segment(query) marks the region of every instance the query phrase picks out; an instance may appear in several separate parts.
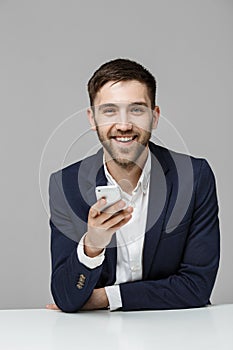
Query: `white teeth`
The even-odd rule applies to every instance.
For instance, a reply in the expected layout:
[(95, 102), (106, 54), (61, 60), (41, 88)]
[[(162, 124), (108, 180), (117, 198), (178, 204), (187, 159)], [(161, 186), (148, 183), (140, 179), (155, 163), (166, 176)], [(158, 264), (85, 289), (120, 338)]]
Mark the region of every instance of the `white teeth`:
[(116, 140), (120, 142), (128, 142), (133, 140), (133, 137), (116, 137)]

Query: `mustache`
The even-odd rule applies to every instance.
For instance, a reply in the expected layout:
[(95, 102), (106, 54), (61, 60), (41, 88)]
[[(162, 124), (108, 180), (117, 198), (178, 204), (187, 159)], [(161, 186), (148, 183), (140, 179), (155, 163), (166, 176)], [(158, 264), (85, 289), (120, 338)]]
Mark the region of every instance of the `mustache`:
[(119, 131), (115, 133), (109, 133), (109, 135), (107, 135), (111, 138), (112, 137), (119, 137), (123, 136), (121, 137), (127, 136), (131, 137), (132, 136), (136, 136), (139, 134), (136, 132), (123, 131)]

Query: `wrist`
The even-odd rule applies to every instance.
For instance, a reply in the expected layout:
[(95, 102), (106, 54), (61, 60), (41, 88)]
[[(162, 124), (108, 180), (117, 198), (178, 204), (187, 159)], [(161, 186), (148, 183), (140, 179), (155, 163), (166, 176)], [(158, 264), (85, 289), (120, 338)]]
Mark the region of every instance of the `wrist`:
[(85, 235), (84, 242), (84, 252), (87, 256), (92, 257), (92, 258), (97, 256), (103, 252), (104, 248), (97, 247), (93, 246), (89, 240), (87, 235), (86, 237)]
[(105, 309), (103, 308), (107, 309), (109, 306), (109, 302), (107, 294), (105, 290), (105, 288), (98, 288), (100, 289), (95, 289), (94, 292), (96, 297), (97, 305), (96, 305), (98, 309)]

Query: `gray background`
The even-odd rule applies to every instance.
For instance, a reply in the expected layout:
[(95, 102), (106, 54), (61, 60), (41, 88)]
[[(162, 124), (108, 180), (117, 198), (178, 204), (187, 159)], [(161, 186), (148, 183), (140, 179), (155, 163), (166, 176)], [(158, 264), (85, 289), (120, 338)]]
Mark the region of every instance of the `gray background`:
[[(216, 175), (220, 207), (222, 256), (220, 269), (212, 298), (213, 303), (233, 303), (233, 281), (232, 277), (233, 259), (232, 249), (233, 239), (231, 224), (233, 191), (232, 180), (232, 134), (233, 28), (233, 4), (232, 0), (122, 1), (64, 1), (40, 0), (0, 1), (0, 6), (0, 63), (1, 167), (1, 224), (0, 247), (0, 271), (1, 289), (0, 308), (17, 308), (42, 307), (51, 300), (49, 288), (50, 267), (48, 218), (40, 196), (39, 179), (39, 167), (44, 146), (54, 129), (70, 115), (86, 107), (88, 103), (86, 85), (90, 76), (97, 67), (107, 60), (118, 57), (127, 57), (141, 62), (158, 78), (158, 101), (163, 115), (173, 123), (182, 136), (191, 154), (208, 159)], [(57, 146), (57, 151), (51, 150), (43, 164), (42, 188), (46, 187), (46, 177), (51, 169), (56, 170), (58, 165), (56, 159), (62, 158), (62, 152)], [(87, 123), (83, 115), (79, 129), (75, 130), (76, 135), (87, 128)], [(70, 133), (66, 131), (66, 139)]]

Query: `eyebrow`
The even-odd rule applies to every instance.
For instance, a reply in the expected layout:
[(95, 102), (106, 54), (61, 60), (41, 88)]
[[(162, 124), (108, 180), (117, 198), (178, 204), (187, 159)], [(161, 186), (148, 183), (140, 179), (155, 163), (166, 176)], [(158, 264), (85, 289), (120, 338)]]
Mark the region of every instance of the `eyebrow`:
[(105, 108), (112, 107), (118, 107), (116, 104), (112, 103), (106, 103), (108, 104), (103, 104), (96, 107), (100, 110), (101, 110)]
[[(111, 103), (107, 103), (105, 104), (99, 105), (98, 108), (99, 110), (103, 110), (105, 108), (113, 107), (118, 108), (119, 105), (117, 104)], [(130, 107), (135, 105), (139, 105), (144, 106), (148, 108), (148, 104), (144, 102), (139, 102), (135, 101), (137, 102), (133, 102), (128, 105)]]
[(141, 105), (147, 107), (148, 107), (148, 104), (144, 102), (134, 102), (128, 105), (130, 106), (137, 105)]

